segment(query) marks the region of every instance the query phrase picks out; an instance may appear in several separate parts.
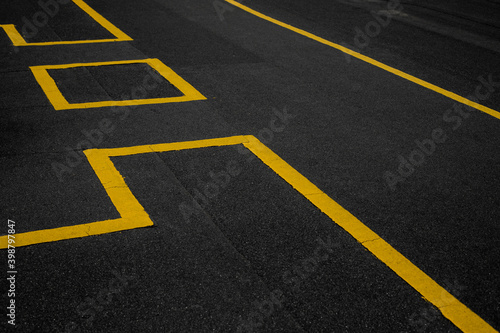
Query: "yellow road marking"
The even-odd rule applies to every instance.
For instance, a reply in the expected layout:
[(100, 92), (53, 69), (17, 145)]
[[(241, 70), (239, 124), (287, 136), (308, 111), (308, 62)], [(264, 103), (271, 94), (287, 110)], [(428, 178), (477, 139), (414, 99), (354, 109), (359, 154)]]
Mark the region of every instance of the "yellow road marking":
[[(213, 139), (106, 149), (92, 149), (84, 151), (91, 165), (121, 217), (120, 219), (102, 221), (86, 224), (16, 234), (16, 247), (101, 234), (149, 226), (154, 225), (148, 215), (132, 193), (109, 157), (125, 156), (148, 153), (242, 144), (319, 209), (351, 235), (376, 257), (384, 263), (426, 299), (440, 310), (442, 314), (464, 332), (498, 332), (412, 263), (384, 240), (312, 183), (252, 135)], [(7, 236), (0, 236), (0, 248), (7, 248)]]
[(463, 104), (467, 105), (490, 115), (500, 120), (500, 112), (485, 106), (442, 88), (413, 76), (366, 56), (338, 44), (332, 42), (301, 29), (292, 26), (288, 24), (275, 19), (254, 10), (233, 0), (224, 0), (227, 2), (247, 12), (272, 23), (292, 31), (326, 45), (341, 51), (363, 61), (371, 64), (384, 70), (436, 92)]
[(425, 298), (439, 309), (445, 317), (451, 321), (464, 332), (497, 332), (492, 327), (443, 288), (374, 232), (313, 184), (307, 179), (254, 137), (246, 136), (248, 143), (243, 143), (253, 153), (331, 219), (350, 234), (368, 250), (383, 262)]
[(116, 37), (116, 39), (121, 41), (132, 40), (132, 38), (127, 35), (119, 29), (89, 6), (82, 0), (72, 0), (77, 5), (97, 22), (103, 27)]
[(99, 43), (108, 42), (131, 41), (133, 39), (127, 35), (102, 16), (89, 6), (83, 0), (72, 0), (73, 2), (104, 28), (117, 38), (111, 39), (83, 40), (73, 41), (38, 42), (29, 43), (28, 44), (13, 24), (0, 25), (0, 27), (4, 29), (6, 33), (11, 40), (14, 46), (42, 46), (59, 45), (76, 44)]
[[(112, 106), (119, 106), (140, 105), (169, 103), (202, 100), (207, 99), (202, 94), (158, 59), (141, 59), (133, 60), (86, 63), (78, 63), (58, 65), (31, 66), (30, 68), (35, 78), (51, 103), (56, 110), (80, 109), (87, 108), (94, 108)], [(55, 69), (63, 69), (79, 67), (102, 66), (128, 64), (136, 64), (139, 63), (146, 63), (155, 70), (184, 94), (183, 96), (159, 98), (141, 99), (113, 101), (106, 101), (79, 103), (69, 103), (63, 96), (54, 80), (49, 75), (48, 70)]]
[[(84, 237), (144, 227), (154, 225), (145, 210), (132, 193), (119, 172), (111, 161), (110, 157), (128, 156), (132, 155), (157, 152), (162, 152), (218, 146), (236, 145), (247, 141), (243, 135), (233, 137), (171, 143), (115, 148), (89, 149), (84, 152), (90, 164), (121, 217), (117, 219), (101, 221), (78, 225), (20, 233), (15, 234), (15, 246), (17, 247)], [(0, 250), (8, 247), (8, 239), (5, 235), (0, 237)]]

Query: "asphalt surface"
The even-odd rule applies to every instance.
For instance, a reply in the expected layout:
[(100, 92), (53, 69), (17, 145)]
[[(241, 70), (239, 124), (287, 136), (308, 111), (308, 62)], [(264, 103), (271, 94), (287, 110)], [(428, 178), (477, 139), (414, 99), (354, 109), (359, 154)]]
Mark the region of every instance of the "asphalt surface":
[[(71, 226), (116, 218), (120, 216), (82, 151), (89, 148), (112, 148), (228, 137), (236, 135), (253, 135), (392, 246), (496, 330), (500, 329), (500, 144), (500, 119), (460, 104), (452, 99), (220, 1), (184, 0), (107, 1), (87, 0), (87, 4), (134, 40), (118, 42), (14, 47), (7, 34), (0, 30), (0, 145), (2, 236), (8, 233), (7, 219), (15, 221), (15, 233)], [(225, 146), (115, 157), (111, 159), (155, 226), (16, 248), (15, 326), (8, 323), (9, 282), (2, 278), (2, 332), (460, 332), (433, 305), (243, 146)], [(478, 90), (489, 92), (479, 104), (500, 111), (500, 30), (498, 1), (403, 1), (380, 31), (362, 32), (388, 9), (388, 2), (344, 0), (340, 1), (255, 0), (241, 2), (257, 11), (341, 45), (464, 97)], [(157, 58), (205, 96), (206, 100), (146, 105), (55, 110), (31, 72), (30, 66), (116, 61)], [(48, 70), (69, 103), (181, 96), (178, 87), (162, 79), (152, 89), (140, 90), (151, 70), (139, 64)], [(115, 38), (73, 3), (63, 4), (40, 28), (23, 30), (27, 43)], [(2, 5), (0, 24), (15, 24), (19, 31), (42, 10), (38, 2), (25, 0)], [(419, 148), (421, 161), (408, 169), (402, 166)], [(2, 256), (7, 277), (7, 250), (3, 249)]]

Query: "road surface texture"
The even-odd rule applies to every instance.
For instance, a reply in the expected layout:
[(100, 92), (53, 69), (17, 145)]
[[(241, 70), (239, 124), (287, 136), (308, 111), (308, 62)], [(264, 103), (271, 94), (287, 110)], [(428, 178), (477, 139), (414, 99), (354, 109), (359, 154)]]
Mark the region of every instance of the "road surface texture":
[(500, 1), (360, 0), (227, 0), (40, 0), (3, 1), (0, 16), (1, 251), (2, 263), (1, 332), (494, 332), (500, 328), (500, 41)]

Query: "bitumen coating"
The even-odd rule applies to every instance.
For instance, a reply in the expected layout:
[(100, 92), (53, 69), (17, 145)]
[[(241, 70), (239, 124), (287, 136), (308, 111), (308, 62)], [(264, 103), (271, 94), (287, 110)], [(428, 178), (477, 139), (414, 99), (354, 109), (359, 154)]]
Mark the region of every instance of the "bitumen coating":
[(498, 1), (362, 0), (227, 0), (21, 0), (2, 3), (0, 13), (0, 190), (2, 279), (0, 332), (494, 332), (500, 330), (500, 26)]

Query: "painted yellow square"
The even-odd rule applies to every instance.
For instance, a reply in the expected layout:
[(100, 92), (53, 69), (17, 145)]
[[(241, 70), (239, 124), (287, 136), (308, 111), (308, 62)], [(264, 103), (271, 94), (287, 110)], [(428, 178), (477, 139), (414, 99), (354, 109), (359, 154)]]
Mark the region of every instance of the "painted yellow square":
[[(80, 63), (57, 65), (31, 66), (30, 69), (49, 100), (56, 110), (60, 110), (92, 108), (115, 106), (123, 106), (170, 103), (207, 99), (192, 86), (178, 75), (170, 68), (164, 64), (158, 59), (141, 59), (139, 60), (132, 60), (88, 63)], [(102, 66), (129, 64), (137, 64), (140, 63), (145, 63), (155, 70), (185, 95), (181, 96), (159, 98), (111, 101), (106, 101), (79, 103), (69, 103), (62, 94), (57, 85), (48, 72), (48, 70), (55, 69), (63, 69), (79, 67)]]

